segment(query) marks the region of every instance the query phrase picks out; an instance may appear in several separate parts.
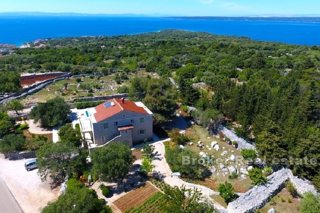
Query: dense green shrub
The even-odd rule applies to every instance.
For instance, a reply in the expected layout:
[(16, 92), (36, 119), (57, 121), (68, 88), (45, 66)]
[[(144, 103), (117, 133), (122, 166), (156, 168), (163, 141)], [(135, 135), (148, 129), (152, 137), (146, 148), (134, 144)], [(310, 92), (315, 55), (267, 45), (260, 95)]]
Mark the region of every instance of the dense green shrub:
[(103, 195), (107, 198), (111, 197), (112, 195), (112, 191), (109, 189), (110, 188), (102, 184), (100, 187), (101, 190)]
[(0, 111), (0, 138), (1, 138), (6, 135), (10, 133), (13, 133), (15, 129), (15, 124), (14, 120), (9, 117), (7, 113), (3, 112)]
[(320, 211), (320, 196), (318, 195), (314, 195), (310, 193), (308, 193), (304, 195), (304, 197), (301, 202), (301, 206), (300, 209), (301, 213), (319, 213)]
[(250, 160), (252, 161), (256, 159), (257, 157), (256, 151), (252, 149), (244, 149), (240, 151), (242, 152), (241, 153), (244, 159), (246, 160)]
[(263, 170), (263, 174), (266, 176), (268, 176), (272, 174), (273, 170), (271, 167), (265, 167)]
[(10, 152), (17, 151), (21, 151), (24, 149), (25, 143), (25, 138), (22, 136), (24, 135), (16, 134), (8, 134), (7, 136), (6, 134), (0, 142), (0, 152), (5, 154)]
[(267, 182), (267, 178), (265, 176), (262, 171), (263, 170), (258, 168), (254, 168), (248, 172), (249, 174), (250, 179), (251, 179), (253, 184), (256, 185), (258, 185), (263, 184)]
[(43, 213), (58, 213), (56, 212), (72, 213), (76, 212), (83, 213), (93, 212), (106, 213), (111, 213), (112, 211), (110, 207), (106, 206), (105, 201), (101, 199), (99, 199), (95, 191), (86, 187), (80, 182), (72, 178), (67, 184), (67, 188), (65, 193), (60, 196), (57, 201), (47, 204), (49, 205), (42, 210)]
[(229, 203), (236, 199), (238, 197), (234, 192), (233, 186), (228, 182), (223, 183), (225, 184), (220, 184), (218, 188), (219, 193), (221, 197), (225, 200), (226, 203)]
[(153, 167), (152, 162), (150, 158), (146, 157), (144, 157), (142, 161), (142, 171), (144, 171), (146, 173), (150, 173), (152, 170), (154, 166)]

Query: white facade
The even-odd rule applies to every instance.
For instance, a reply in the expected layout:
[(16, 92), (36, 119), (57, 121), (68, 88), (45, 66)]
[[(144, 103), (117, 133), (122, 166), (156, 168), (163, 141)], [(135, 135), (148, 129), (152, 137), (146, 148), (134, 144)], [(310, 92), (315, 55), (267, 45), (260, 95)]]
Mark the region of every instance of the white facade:
[(109, 117), (104, 120), (97, 122), (95, 116), (96, 112), (97, 113), (95, 108), (91, 108), (80, 110), (73, 110), (76, 114), (78, 118), (74, 121), (74, 125), (79, 124), (82, 135), (85, 140), (91, 149), (92, 148), (106, 145), (113, 142), (122, 142), (132, 146), (140, 142), (143, 142), (152, 138), (153, 134), (153, 114), (144, 104), (140, 102), (135, 102), (136, 105), (143, 108), (147, 112), (146, 114), (124, 110)]

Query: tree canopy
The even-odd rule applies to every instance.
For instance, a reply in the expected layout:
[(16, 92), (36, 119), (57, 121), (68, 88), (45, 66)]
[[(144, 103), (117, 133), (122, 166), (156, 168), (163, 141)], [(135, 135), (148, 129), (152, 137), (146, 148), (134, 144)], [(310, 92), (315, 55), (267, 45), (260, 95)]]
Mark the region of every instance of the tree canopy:
[(13, 132), (14, 130), (15, 124), (13, 120), (11, 119), (10, 118), (6, 112), (0, 112), (0, 138), (1, 138), (6, 135)]
[(171, 84), (169, 80), (162, 79), (142, 78), (134, 78), (130, 81), (129, 92), (130, 97), (136, 100), (143, 101), (146, 105), (156, 116), (157, 120), (162, 121), (169, 119), (173, 116), (175, 111), (177, 107), (175, 100), (175, 95), (176, 93)]
[(15, 100), (10, 101), (7, 106), (8, 111), (9, 110), (11, 110), (16, 111), (14, 112), (18, 115), (20, 114), (19, 111), (23, 110), (24, 106), (23, 105), (20, 101), (15, 99)]
[(67, 124), (65, 125), (59, 129), (59, 135), (60, 141), (64, 143), (68, 143), (72, 146), (77, 146), (78, 148), (81, 144), (81, 134), (79, 129), (77, 129), (73, 128), (72, 124)]
[(104, 181), (118, 181), (122, 179), (127, 175), (132, 164), (133, 158), (131, 150), (128, 146), (119, 142), (117, 142), (107, 146), (97, 149), (92, 152), (92, 156), (93, 170), (97, 176), (99, 178)]
[(21, 89), (20, 82), (20, 76), (19, 72), (3, 71), (1, 71), (0, 74), (0, 94), (5, 93), (17, 92)]
[(69, 143), (57, 142), (59, 143), (46, 143), (38, 149), (36, 153), (37, 159), (37, 164), (39, 169), (39, 173), (42, 180), (46, 180), (50, 177), (51, 182), (51, 186), (54, 187), (65, 181), (65, 177), (69, 177), (73, 176), (77, 177), (85, 168), (86, 164), (86, 160), (87, 154), (80, 151), (77, 147), (73, 146)]
[(48, 204), (42, 211), (44, 213), (110, 213), (113, 211), (108, 207), (107, 207), (103, 199), (99, 199), (95, 191), (86, 187), (80, 182), (74, 179), (70, 179), (67, 184), (67, 188), (65, 193), (60, 196), (57, 201)]
[(192, 179), (203, 179), (207, 177), (211, 174), (207, 167), (210, 165), (206, 165), (203, 163), (208, 161), (202, 159), (195, 153), (190, 150), (184, 149), (178, 148), (180, 147), (171, 148), (167, 146), (166, 149), (166, 157), (167, 161), (170, 166), (172, 171), (175, 172), (180, 172), (182, 177), (184, 177)]
[(40, 103), (32, 109), (30, 116), (37, 122), (40, 121), (41, 125), (44, 127), (53, 127), (57, 126), (62, 125), (68, 120), (68, 116), (70, 112), (70, 108), (68, 104), (65, 102), (63, 98), (58, 97), (53, 99), (49, 100), (45, 103)]
[(5, 154), (10, 152), (17, 151), (22, 151), (25, 145), (25, 139), (22, 135), (18, 134), (7, 134), (9, 135), (5, 135), (0, 142), (0, 152)]

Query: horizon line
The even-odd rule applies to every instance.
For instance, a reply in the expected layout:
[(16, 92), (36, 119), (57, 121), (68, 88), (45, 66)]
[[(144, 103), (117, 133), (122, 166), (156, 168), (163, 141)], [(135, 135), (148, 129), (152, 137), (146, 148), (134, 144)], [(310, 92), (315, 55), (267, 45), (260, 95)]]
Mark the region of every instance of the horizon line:
[(0, 12), (0, 15), (22, 15), (37, 16), (41, 15), (54, 16), (64, 15), (77, 16), (124, 16), (145, 17), (166, 17), (171, 18), (169, 17), (176, 18), (221, 18), (225, 17), (232, 18), (320, 18), (320, 14), (293, 14), (289, 15), (279, 14), (273, 14), (251, 15), (180, 15), (158, 14), (149, 14), (127, 13), (92, 13), (70, 12), (36, 12), (38, 11), (30, 12), (17, 11), (17, 12), (11, 11), (13, 12)]

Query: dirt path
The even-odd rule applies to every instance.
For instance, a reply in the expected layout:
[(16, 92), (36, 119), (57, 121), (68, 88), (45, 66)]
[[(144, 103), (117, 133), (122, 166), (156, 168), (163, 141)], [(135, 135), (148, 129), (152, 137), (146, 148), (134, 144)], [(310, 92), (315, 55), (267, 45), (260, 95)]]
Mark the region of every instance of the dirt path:
[[(217, 195), (218, 193), (206, 187), (200, 185), (189, 183), (184, 181), (178, 177), (173, 177), (171, 176), (172, 172), (165, 158), (165, 147), (164, 142), (168, 141), (169, 140), (165, 140), (163, 141), (157, 142), (153, 144), (155, 148), (155, 152), (158, 154), (156, 159), (154, 161), (153, 159), (154, 171), (158, 172), (164, 176), (164, 182), (169, 185), (173, 187), (176, 186), (180, 188), (180, 187), (184, 186), (188, 189), (196, 189), (200, 190), (202, 194), (205, 198), (209, 198), (210, 196)], [(213, 203), (216, 209), (220, 210), (221, 211), (225, 211), (225, 208), (211, 199), (210, 199)]]
[(29, 125), (29, 132), (32, 134), (38, 134), (36, 135), (45, 134), (52, 134), (52, 130), (48, 130), (48, 129), (41, 128), (39, 123), (34, 123), (34, 120), (32, 119), (24, 121)]

